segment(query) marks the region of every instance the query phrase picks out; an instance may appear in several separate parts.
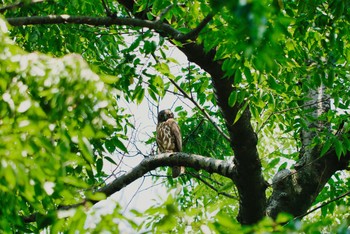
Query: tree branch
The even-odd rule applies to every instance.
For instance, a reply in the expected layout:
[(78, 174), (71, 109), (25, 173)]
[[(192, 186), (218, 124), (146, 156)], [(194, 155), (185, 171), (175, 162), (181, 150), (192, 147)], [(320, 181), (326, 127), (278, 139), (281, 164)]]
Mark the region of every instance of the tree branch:
[[(161, 154), (154, 156), (146, 158), (139, 163), (136, 167), (132, 169), (128, 172), (118, 177), (113, 181), (105, 186), (95, 191), (97, 193), (104, 193), (108, 197), (115, 193), (119, 191), (128, 185), (140, 178), (147, 173), (161, 166), (184, 166), (191, 167), (197, 169), (203, 169), (210, 173), (216, 173), (231, 179), (234, 180), (235, 178), (235, 167), (233, 163), (227, 161), (216, 159), (211, 158), (198, 155), (189, 154), (181, 152), (182, 153), (169, 153)], [(66, 210), (78, 207), (79, 206), (84, 205), (88, 202), (95, 204), (100, 200), (86, 199), (76, 204), (66, 205), (61, 205), (56, 209), (61, 210)], [(36, 221), (37, 214), (32, 214), (22, 218), (24, 222), (28, 223)]]
[(102, 2), (102, 4), (105, 10), (107, 16), (112, 17), (113, 15), (109, 8), (107, 2), (106, 4), (105, 0), (101, 0)]
[(222, 195), (227, 197), (230, 198), (237, 200), (239, 199), (237, 197), (230, 194), (224, 192), (220, 192), (219, 189), (216, 188), (212, 185), (202, 178), (201, 177), (199, 174), (190, 172), (189, 174), (194, 177), (201, 181), (202, 182), (207, 186), (214, 191), (219, 195)]
[(302, 217), (306, 216), (311, 213), (325, 206), (346, 196), (350, 195), (350, 191), (348, 191), (334, 198), (327, 201), (316, 207), (301, 215), (294, 218), (294, 220), (304, 218)]
[(227, 161), (216, 159), (211, 158), (198, 155), (194, 155), (180, 152), (182, 153), (171, 153), (161, 154), (151, 157), (146, 158), (138, 165), (130, 171), (121, 176), (117, 177), (113, 182), (100, 189), (96, 192), (101, 192), (108, 196), (112, 195), (114, 193), (119, 191), (126, 186), (141, 177), (148, 172), (157, 168), (161, 166), (182, 166), (191, 167), (197, 169), (203, 169), (210, 173), (216, 173), (234, 180), (235, 176), (235, 168), (233, 163)]
[(199, 34), (210, 21), (212, 20), (213, 16), (214, 15), (210, 14), (204, 18), (199, 25), (188, 33), (183, 35), (178, 38), (179, 41), (193, 40), (198, 37)]
[(19, 17), (10, 17), (6, 20), (13, 26), (35, 25), (54, 24), (84, 24), (96, 26), (106, 26), (117, 25), (124, 26), (143, 27), (155, 30), (158, 32), (163, 32), (169, 37), (178, 41), (183, 42), (189, 39), (193, 39), (205, 26), (210, 20), (211, 20), (212, 16), (208, 16), (193, 30), (186, 34), (184, 34), (177, 30), (171, 27), (169, 24), (158, 21), (153, 21), (127, 17), (100, 17), (82, 16), (60, 15), (50, 15), (46, 16), (41, 16)]
[(84, 24), (96, 26), (106, 26), (117, 25), (124, 26), (143, 27), (160, 31), (164, 32), (172, 38), (176, 39), (184, 34), (174, 29), (168, 24), (158, 22), (127, 17), (100, 17), (82, 16), (60, 15), (49, 15), (47, 16), (42, 16), (20, 17), (13, 17), (7, 18), (7, 21), (13, 26), (35, 25), (56, 24)]
[(312, 149), (312, 156), (315, 160), (310, 163), (305, 164), (294, 172), (290, 171), (287, 169), (280, 171), (274, 176), (272, 186), (273, 192), (269, 199), (266, 210), (267, 215), (275, 219), (281, 211), (286, 212), (296, 217), (302, 217), (309, 212), (307, 211), (314, 201), (321, 190), (331, 177), (336, 171), (344, 169), (348, 166), (350, 159), (350, 155), (349, 151), (345, 156), (342, 156), (339, 160), (334, 149), (332, 149), (323, 156), (319, 157), (321, 149), (318, 145)]

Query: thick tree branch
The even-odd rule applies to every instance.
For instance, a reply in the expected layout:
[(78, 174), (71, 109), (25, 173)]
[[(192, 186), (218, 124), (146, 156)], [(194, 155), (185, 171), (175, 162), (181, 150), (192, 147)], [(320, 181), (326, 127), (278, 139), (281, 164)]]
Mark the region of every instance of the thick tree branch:
[[(287, 212), (295, 216), (300, 216), (306, 212), (312, 204), (324, 186), (335, 172), (345, 167), (348, 163), (347, 157), (343, 157), (339, 161), (334, 150), (331, 150), (322, 157), (320, 157), (321, 151), (320, 145), (314, 146), (314, 140), (318, 133), (324, 131), (331, 132), (330, 125), (327, 121), (320, 121), (320, 117), (330, 109), (330, 99), (326, 91), (326, 87), (322, 85), (314, 89), (310, 89), (305, 95), (306, 101), (302, 107), (309, 113), (310, 117), (305, 119), (306, 127), (301, 130), (300, 138), (302, 145), (299, 156), (299, 161), (293, 166), (296, 170), (294, 173), (286, 169), (279, 172), (274, 176), (272, 186), (274, 190), (269, 200), (266, 212), (270, 216), (274, 218), (282, 211)], [(307, 79), (311, 79), (311, 75), (307, 75)], [(310, 67), (314, 66), (311, 63)]]
[(179, 36), (180, 37), (184, 35), (182, 33), (174, 29), (169, 25), (164, 23), (152, 21), (126, 17), (100, 17), (82, 16), (60, 15), (50, 15), (46, 16), (39, 16), (7, 18), (7, 21), (13, 26), (35, 25), (54, 24), (84, 24), (96, 26), (106, 26), (117, 25), (124, 26), (143, 27), (160, 31), (164, 32), (172, 38), (176, 40)]
[(350, 160), (350, 153), (340, 158), (340, 160), (337, 158), (335, 150), (331, 150), (321, 157), (319, 157), (320, 153), (320, 148), (316, 146), (312, 152), (313, 161), (305, 164), (293, 172), (286, 169), (279, 172), (274, 176), (272, 186), (274, 190), (269, 200), (266, 211), (268, 215), (274, 218), (282, 211), (289, 213), (297, 217), (301, 217), (305, 214), (316, 198), (319, 193), (334, 173), (338, 171), (347, 168)]
[(212, 16), (207, 17), (193, 30), (186, 34), (184, 34), (177, 30), (173, 28), (168, 24), (157, 21), (153, 21), (134, 18), (124, 17), (100, 17), (82, 16), (60, 15), (50, 15), (46, 16), (41, 16), (19, 17), (10, 17), (6, 20), (13, 26), (35, 25), (54, 24), (84, 24), (96, 26), (106, 26), (117, 25), (124, 26), (143, 27), (155, 30), (158, 32), (162, 32), (171, 38), (181, 42), (183, 42), (189, 39), (194, 39), (198, 34), (212, 18)]
[[(203, 169), (210, 173), (216, 173), (231, 179), (235, 181), (235, 167), (232, 162), (216, 159), (211, 158), (198, 155), (189, 154), (181, 152), (182, 153), (169, 153), (161, 154), (154, 156), (146, 158), (139, 164), (128, 172), (118, 177), (113, 181), (105, 186), (95, 191), (99, 193), (104, 193), (108, 197), (124, 188), (125, 187), (143, 176), (147, 173), (161, 166), (182, 166), (191, 167), (197, 169)], [(76, 204), (68, 205), (60, 205), (57, 210), (66, 210), (78, 207), (79, 206), (84, 205), (88, 202), (94, 204), (100, 201), (97, 200), (86, 199)], [(24, 219), (22, 220), (27, 223), (36, 221), (37, 214), (33, 214), (22, 218)]]
[(214, 15), (210, 14), (204, 18), (199, 25), (188, 33), (183, 35), (178, 38), (179, 41), (193, 40), (198, 37), (199, 34), (210, 21), (212, 20), (213, 16)]
[[(314, 150), (312, 146), (315, 137), (317, 136), (318, 132), (326, 131), (330, 133), (331, 129), (330, 123), (325, 121), (321, 121), (318, 119), (330, 109), (331, 101), (329, 96), (326, 92), (326, 86), (322, 85), (314, 89), (310, 89), (306, 94), (306, 98), (303, 109), (308, 113), (309, 118), (305, 118), (306, 127), (302, 128), (300, 132), (301, 148), (299, 155), (300, 160), (298, 162), (295, 166), (296, 169), (307, 163), (313, 160), (319, 156), (312, 153)], [(306, 78), (311, 79), (310, 74)], [(309, 66), (313, 67), (312, 65)]]
[(109, 196), (123, 188), (144, 175), (144, 174), (161, 166), (182, 166), (191, 167), (197, 169), (203, 169), (210, 173), (216, 173), (234, 180), (235, 176), (235, 169), (234, 164), (230, 162), (206, 157), (202, 156), (183, 153), (165, 153), (167, 154), (162, 154), (151, 157), (146, 158), (138, 165), (130, 171), (123, 175), (117, 178), (112, 182), (104, 187), (98, 190), (97, 192), (101, 192)]

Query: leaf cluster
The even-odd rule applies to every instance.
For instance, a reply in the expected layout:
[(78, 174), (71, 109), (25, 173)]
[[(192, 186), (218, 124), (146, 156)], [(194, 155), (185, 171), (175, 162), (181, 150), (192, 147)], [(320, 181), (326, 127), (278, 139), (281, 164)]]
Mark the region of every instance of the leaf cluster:
[[(105, 198), (97, 194), (93, 196), (91, 188), (98, 186), (106, 176), (102, 170), (103, 164), (103, 141), (114, 138), (112, 146), (123, 150), (127, 150), (118, 138), (124, 135), (123, 130), (126, 125), (125, 116), (119, 112), (115, 97), (115, 92), (98, 77), (78, 55), (69, 55), (59, 58), (54, 58), (38, 53), (27, 53), (11, 42), (5, 32), (4, 21), (1, 21), (0, 48), (3, 52), (0, 57), (0, 73), (1, 77), (0, 86), (0, 142), (1, 167), (0, 171), (1, 215), (0, 226), (2, 231), (7, 232), (14, 230), (26, 232), (35, 232), (48, 225), (53, 224), (52, 229), (62, 231), (69, 227), (61, 219), (57, 210), (57, 206), (75, 204), (81, 201), (81, 197), (98, 199)], [(26, 217), (35, 215), (37, 224), (33, 225), (24, 223)], [(80, 222), (76, 229), (83, 228)], [(69, 222), (78, 222), (73, 219)]]

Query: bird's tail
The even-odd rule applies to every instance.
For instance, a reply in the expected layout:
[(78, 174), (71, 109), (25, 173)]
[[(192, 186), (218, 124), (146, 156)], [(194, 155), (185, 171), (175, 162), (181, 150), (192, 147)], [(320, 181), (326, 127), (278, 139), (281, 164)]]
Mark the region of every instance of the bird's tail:
[(180, 176), (180, 175), (185, 173), (185, 167), (181, 166), (174, 166), (172, 169), (172, 177), (175, 178), (179, 176)]

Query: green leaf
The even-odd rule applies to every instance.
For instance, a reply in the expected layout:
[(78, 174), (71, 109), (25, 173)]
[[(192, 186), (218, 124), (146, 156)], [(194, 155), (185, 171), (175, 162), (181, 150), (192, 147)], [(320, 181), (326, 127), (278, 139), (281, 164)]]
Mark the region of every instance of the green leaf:
[(145, 54), (155, 53), (153, 52), (156, 50), (157, 46), (155, 42), (153, 41), (146, 41), (144, 42), (144, 46)]
[(232, 91), (229, 97), (228, 103), (230, 107), (232, 107), (236, 104), (237, 98), (238, 95), (236, 91), (234, 91), (236, 90)]
[(181, 106), (177, 106), (174, 111), (177, 112), (179, 112), (183, 110), (183, 107)]
[(88, 192), (84, 195), (86, 195), (87, 199), (95, 201), (100, 201), (106, 199), (106, 194), (99, 192), (94, 193), (90, 192)]
[(241, 83), (242, 81), (242, 71), (241, 73), (240, 69), (236, 69), (235, 75), (234, 78), (234, 85), (237, 85)]
[(339, 160), (343, 152), (343, 147), (341, 141), (340, 141), (336, 139), (335, 138), (334, 143), (336, 154), (338, 158)]
[(269, 168), (273, 168), (279, 163), (281, 158), (278, 157), (273, 159), (268, 163), (268, 167), (267, 170)]
[(94, 163), (93, 158), (93, 153), (92, 149), (91, 144), (85, 137), (79, 137), (79, 147), (81, 151), (84, 158), (85, 159), (86, 159), (88, 163), (92, 164)]
[(321, 206), (321, 211), (322, 217), (326, 217), (328, 213), (328, 211), (327, 206), (323, 206), (322, 208)]
[(103, 74), (101, 74), (100, 77), (102, 81), (108, 84), (113, 84), (118, 82), (120, 78), (116, 76), (107, 75)]
[(157, 96), (155, 95), (157, 94), (156, 89), (155, 87), (150, 85), (148, 88), (148, 93), (151, 97), (153, 100), (157, 102), (158, 100)]
[(79, 179), (75, 177), (71, 176), (67, 176), (62, 178), (61, 179), (65, 184), (74, 186), (80, 188), (89, 188), (89, 185), (88, 185)]
[(115, 146), (113, 142), (111, 141), (113, 140), (106, 140), (105, 142), (105, 146), (109, 153), (113, 153), (114, 152), (116, 147)]
[(248, 67), (244, 67), (244, 74), (246, 79), (248, 83), (252, 83), (253, 81), (253, 77), (249, 68)]
[(119, 137), (114, 137), (113, 140), (113, 142), (117, 148), (118, 148), (124, 152), (126, 152), (127, 154), (128, 151), (124, 144), (117, 138)]
[(276, 82), (276, 79), (272, 77), (269, 77), (268, 79), (268, 83), (270, 87), (274, 90), (278, 91), (282, 90), (282, 86)]
[(117, 165), (117, 164), (113, 159), (108, 156), (103, 157), (108, 161), (115, 165)]
[(136, 100), (138, 104), (142, 103), (143, 100), (145, 95), (145, 89), (141, 89), (141, 90), (137, 92), (136, 99)]
[(136, 49), (139, 45), (143, 38), (143, 35), (139, 35), (141, 36), (137, 37), (137, 39), (130, 45), (126, 51), (130, 52)]
[(283, 162), (285, 163), (282, 163), (278, 169), (278, 171), (282, 171), (280, 170), (286, 169), (287, 166), (287, 162)]
[(233, 123), (234, 124), (238, 121), (246, 109), (248, 105), (248, 102), (245, 102), (243, 106), (243, 107), (240, 108), (237, 114)]
[(332, 145), (333, 142), (331, 140), (327, 140), (323, 146), (320, 154), (321, 157), (325, 155), (329, 150)]
[(155, 67), (159, 73), (160, 72), (162, 74), (163, 74), (167, 76), (170, 74), (170, 70), (168, 65), (165, 63), (157, 63), (155, 66)]
[(102, 159), (98, 159), (96, 162), (96, 169), (98, 173), (101, 173), (103, 166), (103, 160)]
[(284, 224), (291, 220), (293, 217), (292, 215), (285, 213), (279, 213), (276, 219), (276, 223), (279, 223)]
[(49, 213), (44, 215), (38, 214), (36, 216), (36, 220), (39, 228), (44, 228), (53, 224), (56, 219), (56, 217), (54, 213), (50, 212)]
[(145, 89), (140, 85), (138, 86), (137, 86), (135, 90), (133, 95), (133, 99), (136, 100), (137, 104), (140, 104), (143, 100), (145, 93)]

